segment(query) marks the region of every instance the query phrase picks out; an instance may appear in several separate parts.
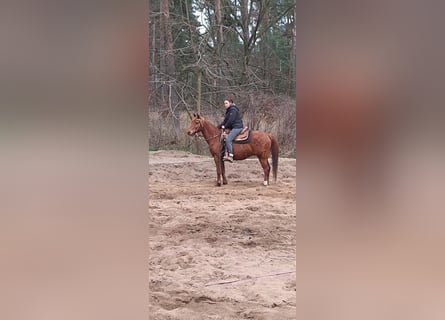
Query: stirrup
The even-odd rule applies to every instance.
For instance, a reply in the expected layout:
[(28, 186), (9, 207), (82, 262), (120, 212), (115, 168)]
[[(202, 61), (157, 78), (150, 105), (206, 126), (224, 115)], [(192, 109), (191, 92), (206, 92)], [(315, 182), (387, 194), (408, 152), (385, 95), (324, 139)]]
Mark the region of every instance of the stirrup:
[(223, 161), (226, 161), (233, 162), (233, 155), (227, 155), (229, 156), (225, 155), (223, 159)]

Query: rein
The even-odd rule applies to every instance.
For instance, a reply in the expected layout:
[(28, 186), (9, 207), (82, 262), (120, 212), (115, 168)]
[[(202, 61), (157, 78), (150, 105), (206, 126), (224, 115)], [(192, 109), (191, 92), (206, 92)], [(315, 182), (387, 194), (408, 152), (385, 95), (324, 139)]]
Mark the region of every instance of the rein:
[(208, 139), (204, 138), (207, 142), (208, 141), (214, 138), (219, 136), (220, 135), (218, 132), (218, 134), (209, 138)]

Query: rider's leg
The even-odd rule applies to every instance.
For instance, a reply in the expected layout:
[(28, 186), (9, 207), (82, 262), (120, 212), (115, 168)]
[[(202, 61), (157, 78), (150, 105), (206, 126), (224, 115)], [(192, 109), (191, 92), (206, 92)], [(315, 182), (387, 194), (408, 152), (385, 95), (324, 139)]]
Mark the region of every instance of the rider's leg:
[(230, 159), (231, 157), (233, 161), (233, 147), (232, 142), (235, 137), (242, 131), (242, 128), (235, 128), (233, 129), (232, 129), (227, 137), (226, 142), (227, 149), (229, 157)]

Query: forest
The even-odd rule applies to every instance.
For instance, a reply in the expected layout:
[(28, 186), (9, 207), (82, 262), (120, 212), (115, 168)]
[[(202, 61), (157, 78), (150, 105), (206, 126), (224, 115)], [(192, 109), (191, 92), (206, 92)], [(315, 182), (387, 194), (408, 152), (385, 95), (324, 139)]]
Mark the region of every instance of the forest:
[(198, 113), (216, 124), (222, 121), (224, 114), (223, 100), (227, 98), (232, 99), (239, 107), (246, 125), (255, 130), (263, 130), (276, 136), (280, 144), (280, 156), (295, 157), (296, 102), (295, 98), (296, 42), (295, 20), (296, 12), (295, 0), (152, 0), (149, 6), (149, 150), (170, 149), (187, 151), (206, 155), (207, 149), (204, 139), (197, 137), (187, 137), (186, 132), (192, 113)]

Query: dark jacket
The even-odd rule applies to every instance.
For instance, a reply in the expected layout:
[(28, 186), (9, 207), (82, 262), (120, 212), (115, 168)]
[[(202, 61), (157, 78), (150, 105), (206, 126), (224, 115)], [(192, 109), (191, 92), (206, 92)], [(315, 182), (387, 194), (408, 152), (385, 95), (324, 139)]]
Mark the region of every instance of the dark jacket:
[(241, 128), (243, 128), (243, 121), (241, 115), (237, 106), (233, 104), (228, 108), (227, 108), (225, 113), (225, 117), (223, 121), (219, 127), (223, 126), (228, 129)]

